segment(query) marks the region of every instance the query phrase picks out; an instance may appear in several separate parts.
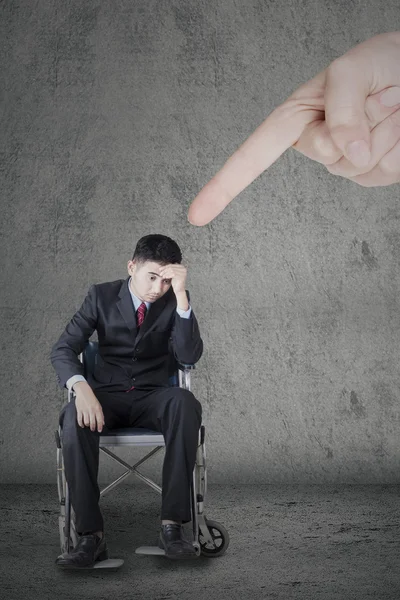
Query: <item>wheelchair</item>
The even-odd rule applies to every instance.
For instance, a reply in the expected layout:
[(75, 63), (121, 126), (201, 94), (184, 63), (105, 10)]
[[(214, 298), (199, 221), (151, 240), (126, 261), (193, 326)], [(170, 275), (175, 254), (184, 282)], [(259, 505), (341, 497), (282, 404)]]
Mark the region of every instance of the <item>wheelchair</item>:
[[(162, 488), (142, 473), (138, 468), (163, 448), (165, 444), (163, 434), (146, 429), (133, 427), (109, 430), (100, 435), (99, 445), (100, 451), (115, 461), (124, 468), (124, 472), (114, 481), (100, 491), (100, 499), (119, 485), (130, 475), (134, 475), (161, 495)], [(205, 439), (205, 426), (200, 427), (196, 459), (190, 493), (191, 501), (191, 523), (193, 535), (193, 543), (197, 556), (218, 557), (225, 553), (229, 544), (229, 535), (223, 525), (206, 517), (204, 513), (204, 506), (207, 489), (207, 481)], [(78, 538), (75, 527), (74, 511), (70, 501), (68, 486), (65, 476), (61, 440), (61, 426), (55, 433), (57, 449), (57, 480), (60, 511), (59, 520), (59, 529), (61, 553), (67, 553), (77, 544)], [(191, 374), (194, 365), (180, 365), (171, 357), (171, 365), (169, 384), (190, 390)], [(121, 459), (118, 455), (111, 451), (109, 447), (127, 447), (125, 446), (154, 447), (142, 459), (131, 465)], [(83, 364), (85, 376), (93, 372), (98, 350), (98, 343), (90, 340), (79, 357)], [(122, 559), (109, 559), (95, 563), (95, 568), (117, 568), (123, 564)], [(144, 546), (136, 549), (137, 554), (165, 555), (165, 552), (160, 547)], [(74, 392), (68, 390), (68, 403), (74, 396)]]

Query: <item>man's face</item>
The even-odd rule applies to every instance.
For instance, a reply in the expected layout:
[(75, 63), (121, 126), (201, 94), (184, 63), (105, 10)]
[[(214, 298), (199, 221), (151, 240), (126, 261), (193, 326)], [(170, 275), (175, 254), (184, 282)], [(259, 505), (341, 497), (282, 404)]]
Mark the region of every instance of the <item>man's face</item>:
[(162, 279), (159, 274), (163, 265), (158, 263), (149, 261), (142, 263), (138, 263), (135, 261), (128, 261), (128, 273), (132, 276), (131, 285), (133, 293), (141, 300), (147, 302), (154, 302), (163, 296), (168, 291), (171, 286), (171, 279)]

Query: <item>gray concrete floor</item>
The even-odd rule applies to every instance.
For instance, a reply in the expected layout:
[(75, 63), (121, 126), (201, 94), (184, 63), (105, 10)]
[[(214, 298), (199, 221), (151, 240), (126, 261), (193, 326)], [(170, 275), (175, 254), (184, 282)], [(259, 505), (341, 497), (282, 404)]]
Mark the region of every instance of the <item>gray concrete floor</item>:
[(229, 530), (231, 541), (227, 554), (219, 558), (176, 563), (160, 557), (137, 556), (134, 552), (136, 546), (154, 544), (158, 531), (159, 495), (140, 484), (121, 488), (101, 501), (111, 556), (125, 559), (123, 567), (117, 572), (94, 571), (74, 572), (59, 571), (53, 563), (59, 552), (58, 529), (58, 502), (56, 486), (2, 486), (0, 525), (1, 579), (0, 596), (7, 600), (35, 598), (39, 600), (96, 599), (188, 600), (193, 599), (300, 599), (383, 600), (400, 598), (400, 486), (214, 486), (209, 489), (206, 514), (208, 518), (220, 521)]

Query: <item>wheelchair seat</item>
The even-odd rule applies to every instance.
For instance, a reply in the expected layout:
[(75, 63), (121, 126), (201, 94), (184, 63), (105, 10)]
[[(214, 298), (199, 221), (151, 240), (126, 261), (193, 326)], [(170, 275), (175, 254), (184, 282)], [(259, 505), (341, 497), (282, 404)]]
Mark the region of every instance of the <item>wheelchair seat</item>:
[(128, 428), (121, 428), (107, 431), (101, 434), (100, 439), (100, 446), (128, 446), (132, 445), (139, 446), (155, 446), (153, 445), (161, 446), (165, 445), (165, 441), (163, 435), (159, 432), (147, 429), (135, 427)]

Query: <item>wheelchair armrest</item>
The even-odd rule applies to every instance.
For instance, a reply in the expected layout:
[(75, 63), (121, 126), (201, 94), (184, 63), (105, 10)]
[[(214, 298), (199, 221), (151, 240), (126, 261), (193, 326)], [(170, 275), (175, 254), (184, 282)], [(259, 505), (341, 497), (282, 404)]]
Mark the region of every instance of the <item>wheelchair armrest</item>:
[(184, 372), (185, 371), (193, 370), (196, 368), (194, 364), (192, 364), (178, 363), (178, 369)]
[(74, 390), (73, 389), (69, 390), (66, 387), (67, 393), (67, 402), (69, 402), (74, 398), (76, 397), (76, 394)]

